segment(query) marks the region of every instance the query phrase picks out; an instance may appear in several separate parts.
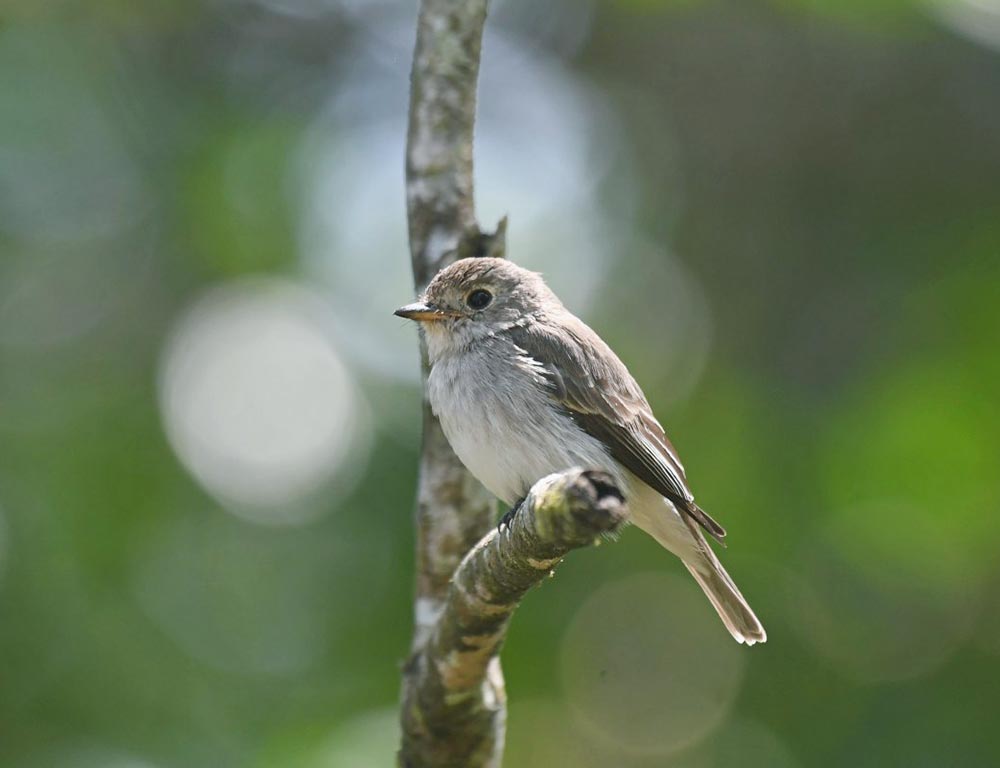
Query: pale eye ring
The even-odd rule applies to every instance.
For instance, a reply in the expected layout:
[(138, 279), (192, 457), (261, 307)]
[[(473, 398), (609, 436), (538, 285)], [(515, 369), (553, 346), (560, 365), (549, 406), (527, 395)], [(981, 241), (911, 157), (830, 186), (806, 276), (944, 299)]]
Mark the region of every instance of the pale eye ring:
[(482, 289), (476, 289), (469, 293), (466, 299), (467, 306), (476, 311), (484, 309), (491, 303), (493, 296), (488, 290)]

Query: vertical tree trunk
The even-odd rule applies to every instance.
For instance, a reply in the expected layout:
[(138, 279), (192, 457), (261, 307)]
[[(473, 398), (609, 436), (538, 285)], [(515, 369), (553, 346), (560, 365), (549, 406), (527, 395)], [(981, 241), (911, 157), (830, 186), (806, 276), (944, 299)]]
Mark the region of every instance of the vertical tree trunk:
[[(419, 294), (438, 270), (457, 259), (466, 256), (503, 253), (503, 225), (492, 236), (481, 233), (475, 220), (473, 186), (473, 133), (482, 36), (488, 0), (421, 0), (412, 70), (406, 167), (409, 237), (415, 287)], [(505, 720), (505, 690), (498, 660), (494, 658), (480, 694), (458, 704), (455, 715), (467, 720), (461, 744), (439, 732), (448, 724), (429, 722), (422, 715), (413, 680), (420, 649), (425, 645), (445, 599), (450, 579), (463, 557), (494, 523), (494, 502), (455, 457), (427, 403), (425, 387), (422, 446), (416, 508), (417, 557), (416, 562), (415, 626), (411, 661), (404, 673), (400, 765), (415, 768), (426, 766), (499, 767)], [(428, 370), (426, 352), (422, 345), (424, 383)]]

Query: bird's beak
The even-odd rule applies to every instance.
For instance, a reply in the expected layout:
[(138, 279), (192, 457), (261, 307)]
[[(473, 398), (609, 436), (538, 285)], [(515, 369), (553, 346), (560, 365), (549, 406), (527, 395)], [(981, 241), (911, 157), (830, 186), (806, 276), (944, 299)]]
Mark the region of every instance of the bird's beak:
[(417, 321), (439, 321), (447, 318), (458, 317), (460, 313), (441, 309), (433, 305), (422, 302), (416, 302), (396, 309), (394, 313), (397, 316)]

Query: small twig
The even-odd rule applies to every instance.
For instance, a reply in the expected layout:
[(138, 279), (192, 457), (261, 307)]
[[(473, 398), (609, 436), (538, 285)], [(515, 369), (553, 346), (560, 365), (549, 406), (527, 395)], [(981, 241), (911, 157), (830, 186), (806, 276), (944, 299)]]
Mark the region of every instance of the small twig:
[(605, 472), (576, 469), (547, 477), (535, 484), (508, 529), (491, 531), (468, 553), (455, 573), (441, 614), (426, 644), (415, 652), (407, 666), (407, 685), (402, 716), (404, 734), (401, 764), (411, 768), (435, 766), (499, 766), (505, 725), (505, 702), (494, 695), (489, 676), (499, 671), (498, 656), (513, 612), (529, 589), (542, 581), (569, 551), (594, 543), (602, 535), (615, 532), (627, 519), (624, 498)]

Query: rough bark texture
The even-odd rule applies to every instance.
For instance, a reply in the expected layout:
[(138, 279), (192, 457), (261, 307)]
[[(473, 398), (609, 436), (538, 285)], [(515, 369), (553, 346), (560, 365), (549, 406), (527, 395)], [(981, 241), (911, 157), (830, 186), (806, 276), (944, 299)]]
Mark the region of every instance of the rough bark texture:
[[(493, 238), (480, 232), (475, 220), (473, 189), (473, 137), (479, 60), (488, 0), (421, 0), (412, 72), (406, 162), (406, 186), (411, 257), (416, 293), (420, 294), (437, 271), (458, 258), (485, 252), (503, 255), (503, 225)], [(425, 397), (423, 407), (423, 436), (416, 505), (416, 575), (413, 654), (424, 647), (441, 611), (451, 577), (462, 558), (493, 524), (496, 504), (455, 457)], [(404, 671), (401, 765), (434, 765), (415, 749), (413, 734), (418, 730), (417, 709), (407, 704), (414, 699), (416, 682), (410, 670)], [(497, 666), (481, 694), (492, 703), (505, 701), (502, 673)], [(421, 343), (422, 364), (425, 382), (428, 369), (426, 351)], [(484, 728), (493, 728), (492, 718), (483, 718)]]
[[(473, 194), (473, 134), (482, 33), (486, 16), (487, 0), (424, 0), (421, 4), (411, 79), (411, 95), (406, 164), (409, 231), (412, 267), (418, 295), (440, 268), (460, 257), (486, 252), (503, 254), (503, 225), (494, 236), (481, 234), (475, 220)], [(468, 473), (454, 455), (424, 397), (423, 442), (416, 510), (417, 560), (414, 649), (421, 647), (440, 609), (451, 576), (463, 556), (492, 524), (496, 508), (492, 499)], [(421, 348), (425, 380), (427, 369), (426, 352)]]
[(458, 258), (502, 251), (503, 227), (494, 235), (481, 234), (475, 219), (473, 185), (473, 136), (476, 106), (476, 95), (482, 36), (487, 10), (487, 0), (422, 0), (419, 14), (416, 45), (412, 69), (407, 152), (407, 196), (411, 260), (418, 293), (442, 267)]
[(607, 473), (575, 469), (545, 478), (537, 482), (508, 528), (492, 530), (465, 556), (453, 577), (443, 609), (425, 644), (414, 653), (407, 665), (402, 718), (404, 730), (400, 764), (408, 768), (500, 766), (503, 745), (505, 710), (503, 699), (496, 698), (492, 678), (499, 673), (499, 653), (512, 613), (529, 589), (543, 581), (570, 550), (589, 545), (603, 535), (616, 532), (626, 521), (626, 507), (622, 496)]

